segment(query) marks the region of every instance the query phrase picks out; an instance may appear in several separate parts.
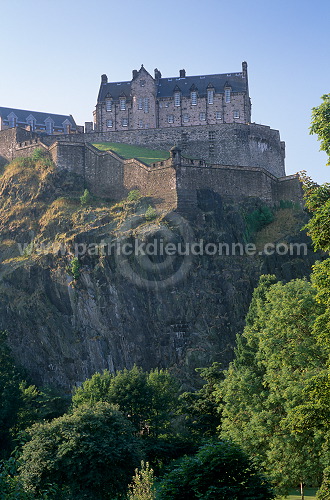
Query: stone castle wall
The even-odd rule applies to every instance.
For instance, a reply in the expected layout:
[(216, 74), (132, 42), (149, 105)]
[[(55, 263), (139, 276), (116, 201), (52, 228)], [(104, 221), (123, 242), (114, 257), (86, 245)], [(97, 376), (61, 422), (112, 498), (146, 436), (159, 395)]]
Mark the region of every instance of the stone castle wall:
[[(258, 167), (266, 170), (277, 177), (285, 176), (284, 158), (285, 154), (285, 145), (280, 139), (279, 132), (266, 126), (254, 124), (249, 125), (236, 123), (207, 126), (175, 127), (164, 129), (132, 130), (85, 134), (67, 135), (55, 140), (77, 142), (83, 141), (90, 143), (109, 142), (133, 144), (155, 149), (168, 150), (175, 145), (179, 146), (184, 156), (194, 158), (201, 158), (212, 164), (248, 167)], [(50, 143), (54, 138), (49, 137), (44, 139)]]
[[(61, 137), (48, 146), (44, 142), (50, 143), (55, 138), (38, 136), (24, 130), (14, 129), (0, 132), (0, 155), (6, 162), (18, 156), (29, 156), (35, 148), (46, 147), (58, 169), (68, 170), (81, 176), (85, 187), (94, 195), (117, 201), (125, 198), (130, 190), (137, 189), (145, 196), (152, 196), (158, 207), (168, 210), (175, 209), (188, 215), (196, 210), (198, 190), (209, 189), (219, 194), (222, 198), (239, 201), (249, 197), (258, 197), (271, 206), (283, 200), (301, 202), (302, 198), (301, 187), (297, 177), (280, 175), (284, 170), (284, 166), (276, 164), (275, 159), (282, 155), (278, 132), (262, 126), (246, 127), (236, 127), (229, 126), (221, 136), (224, 141), (223, 158), (232, 158), (229, 164), (210, 162), (206, 160), (194, 160), (181, 156), (181, 152), (177, 153), (171, 152), (171, 158), (149, 166), (135, 159), (126, 160), (110, 151), (104, 153), (85, 141), (89, 139), (93, 142), (105, 142), (104, 134), (84, 134)], [(139, 140), (139, 144), (156, 148), (154, 143), (147, 144), (150, 139), (149, 133), (143, 138), (142, 132), (130, 131), (125, 133), (125, 137), (119, 137), (125, 142), (134, 143), (134, 136)], [(155, 140), (163, 141), (161, 149), (165, 149), (165, 141), (172, 141), (174, 135), (169, 138), (165, 131), (157, 130), (154, 136)], [(200, 127), (196, 127), (196, 134), (206, 134)], [(264, 135), (257, 135), (257, 131), (262, 131)], [(244, 145), (239, 151), (239, 143)], [(276, 176), (271, 170), (277, 171)], [(178, 133), (173, 128), (171, 132)], [(257, 152), (253, 155), (254, 147)], [(114, 142), (113, 138), (106, 137)]]

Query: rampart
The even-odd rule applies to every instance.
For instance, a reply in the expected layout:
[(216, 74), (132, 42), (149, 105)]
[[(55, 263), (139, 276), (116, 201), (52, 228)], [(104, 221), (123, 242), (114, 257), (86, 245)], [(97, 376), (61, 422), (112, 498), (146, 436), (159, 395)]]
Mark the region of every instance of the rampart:
[(267, 126), (255, 124), (244, 124), (233, 123), (214, 125), (166, 128), (160, 129), (145, 129), (96, 133), (64, 135), (55, 139), (51, 137), (44, 138), (48, 144), (55, 140), (61, 141), (94, 143), (109, 142), (133, 144), (156, 149), (168, 150), (175, 145), (179, 147), (185, 157), (203, 159), (212, 164), (248, 167), (261, 167), (277, 177), (285, 176), (284, 160), (285, 156), (285, 143), (280, 140), (279, 132)]
[[(100, 151), (85, 140), (90, 138), (95, 143), (105, 141), (104, 134), (80, 134), (58, 138), (42, 137), (22, 129), (10, 129), (0, 132), (0, 155), (3, 161), (9, 161), (15, 157), (32, 155), (34, 149), (41, 147), (48, 150), (58, 169), (71, 171), (81, 176), (85, 187), (94, 195), (117, 201), (125, 198), (131, 189), (137, 189), (145, 196), (152, 196), (157, 206), (164, 210), (176, 209), (187, 216), (195, 213), (198, 205), (198, 191), (208, 189), (217, 193), (225, 200), (240, 201), (253, 197), (262, 199), (266, 204), (273, 205), (285, 200), (302, 203), (302, 191), (298, 176), (276, 175), (259, 164), (257, 160), (268, 150), (258, 146), (255, 164), (251, 155), (246, 154), (243, 163), (249, 163), (249, 165), (232, 162), (226, 164), (213, 162), (200, 156), (194, 159), (183, 156), (180, 148), (171, 148), (170, 159), (148, 165), (136, 159), (125, 159), (111, 151)], [(226, 152), (227, 156), (239, 134), (235, 133), (231, 143)], [(245, 133), (244, 145), (251, 144), (251, 135)], [(281, 163), (275, 170), (281, 173), (284, 168)], [(236, 156), (237, 162), (243, 153), (238, 151)], [(139, 144), (147, 146), (152, 144), (144, 144), (140, 137)], [(130, 130), (129, 135), (136, 132)]]

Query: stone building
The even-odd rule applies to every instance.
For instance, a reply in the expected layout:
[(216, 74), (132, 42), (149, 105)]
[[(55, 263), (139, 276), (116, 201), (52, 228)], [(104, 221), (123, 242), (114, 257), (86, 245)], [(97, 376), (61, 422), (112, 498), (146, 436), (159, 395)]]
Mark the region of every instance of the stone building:
[(74, 119), (71, 115), (62, 115), (40, 112), (17, 109), (2, 107), (0, 107), (0, 130), (4, 130), (18, 126), (35, 132), (44, 133), (48, 135), (52, 135), (72, 133), (76, 133), (78, 129)]
[(96, 132), (119, 131), (125, 130), (185, 127), (200, 125), (216, 125), (224, 123), (236, 123), (245, 124), (251, 122), (251, 106), (248, 87), (247, 62), (242, 62), (242, 72), (196, 76), (188, 76), (183, 68), (177, 77), (163, 78), (159, 70), (155, 69), (153, 78), (142, 65), (139, 71), (133, 70), (132, 80), (121, 82), (108, 82), (107, 75), (102, 75), (101, 84), (94, 116), (94, 128)]

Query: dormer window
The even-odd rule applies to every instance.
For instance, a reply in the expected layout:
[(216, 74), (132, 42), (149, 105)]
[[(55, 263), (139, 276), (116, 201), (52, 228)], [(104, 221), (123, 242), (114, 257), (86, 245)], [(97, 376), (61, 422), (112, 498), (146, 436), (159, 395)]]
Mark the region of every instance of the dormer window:
[(207, 101), (209, 105), (214, 103), (214, 91), (212, 89), (207, 91)]
[(46, 129), (46, 133), (51, 135), (53, 132), (54, 127), (54, 123), (52, 119), (49, 116), (45, 121)]
[(174, 93), (174, 105), (176, 106), (180, 106), (181, 104), (181, 93), (177, 91), (177, 92)]
[(109, 98), (107, 98), (106, 101), (106, 111), (111, 112), (112, 110), (112, 100)]
[(126, 110), (126, 99), (124, 98), (120, 98), (119, 103), (120, 101), (120, 110)]
[(30, 130), (33, 131), (35, 130), (36, 124), (36, 119), (31, 115), (29, 115), (26, 120), (27, 124), (30, 126)]
[(191, 94), (191, 105), (197, 105), (197, 91), (192, 91)]
[(8, 117), (9, 127), (12, 128), (17, 126), (17, 117), (13, 112), (8, 115)]
[(225, 103), (230, 103), (231, 101), (231, 88), (225, 88)]

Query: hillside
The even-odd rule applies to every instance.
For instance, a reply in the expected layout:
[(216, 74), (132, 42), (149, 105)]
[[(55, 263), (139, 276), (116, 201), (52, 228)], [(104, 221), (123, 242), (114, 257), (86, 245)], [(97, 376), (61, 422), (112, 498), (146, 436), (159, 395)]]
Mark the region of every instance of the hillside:
[[(137, 237), (149, 241), (164, 234), (173, 242), (183, 238), (182, 223), (194, 241), (233, 243), (254, 240), (261, 243), (265, 230), (273, 241), (309, 242), (300, 230), (306, 215), (295, 207), (287, 207), (277, 211), (274, 220), (261, 220), (265, 213), (261, 200), (252, 199), (239, 205), (224, 205), (219, 196), (207, 190), (199, 192), (199, 208), (193, 221), (185, 223), (179, 216), (155, 214), (151, 200), (134, 193), (120, 203), (110, 204), (100, 199), (92, 199), (82, 204), (80, 198), (84, 192), (82, 179), (72, 173), (56, 171), (48, 158), (36, 154), (34, 159), (18, 159), (6, 167), (0, 179), (0, 328), (9, 331), (9, 342), (16, 360), (25, 367), (34, 382), (57, 386), (66, 391), (95, 372), (107, 368), (112, 371), (137, 364), (146, 369), (157, 367), (171, 367), (180, 377), (184, 387), (189, 388), (194, 384), (192, 376), (196, 367), (207, 366), (214, 360), (227, 364), (231, 358), (236, 334), (241, 331), (253, 288), (261, 273), (276, 273), (278, 277), (287, 280), (309, 274), (311, 265), (318, 256), (310, 250), (306, 257), (270, 255), (196, 255), (185, 268), (185, 257), (167, 263), (155, 257), (148, 260), (117, 257), (114, 253), (96, 252), (97, 245), (107, 242), (113, 243), (123, 238), (128, 242)], [(281, 233), (283, 217), (287, 223)]]

